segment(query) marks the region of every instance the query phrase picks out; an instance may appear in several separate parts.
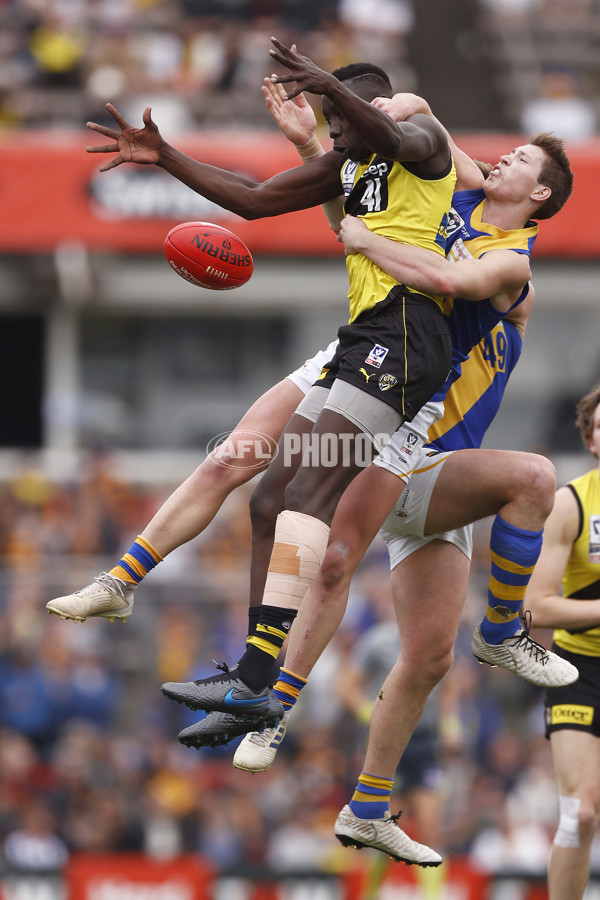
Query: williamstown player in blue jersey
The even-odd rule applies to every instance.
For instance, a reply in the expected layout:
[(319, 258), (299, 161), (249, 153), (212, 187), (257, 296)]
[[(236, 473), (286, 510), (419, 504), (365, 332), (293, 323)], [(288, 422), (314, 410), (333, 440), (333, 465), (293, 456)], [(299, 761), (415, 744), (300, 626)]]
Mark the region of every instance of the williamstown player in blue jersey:
[[(475, 519), (498, 513), (493, 536), (494, 573), (490, 585), (485, 639), (478, 628), (475, 652), (482, 660), (510, 668), (536, 683), (573, 681), (578, 675), (575, 667), (562, 667), (519, 627), (518, 613), (528, 577), (539, 552), (542, 525), (550, 508), (554, 482), (554, 469), (547, 460), (528, 454), (467, 450), (451, 455), (436, 452), (416, 466), (411, 475), (414, 504), (405, 499), (411, 495), (411, 483), (386, 525), (398, 591), (402, 646), (407, 648), (384, 687), (386, 703), (376, 704), (372, 725), (374, 760), (368, 760), (354, 800), (341, 814), (335, 831), (343, 842), (374, 846), (400, 859), (431, 866), (440, 863), (404, 835), (389, 816), (389, 797), (397, 764), (429, 693), (450, 665), (453, 644), (466, 589), (470, 552), (468, 532), (449, 533)], [(512, 294), (514, 323), (497, 326), (473, 352), (464, 369), (471, 382), (457, 380), (450, 390), (448, 416), (437, 436), (442, 450), (444, 431), (451, 446), (476, 447), (499, 403), (509, 373), (517, 358), (532, 296), (518, 308), (524, 292), (515, 285), (515, 250), (528, 254), (531, 244), (518, 245), (533, 209), (523, 216), (524, 206), (533, 201), (545, 152), (534, 143), (518, 149), (500, 164), (508, 168), (516, 163), (512, 181), (497, 186), (495, 208), (503, 208), (502, 196), (520, 184), (521, 200), (515, 216), (499, 216), (502, 227), (488, 223), (486, 193), (471, 183), (482, 176), (465, 160), (468, 195), (461, 211), (469, 210), (468, 221), (477, 223), (476, 235), (464, 231), (465, 214), (458, 217), (461, 264), (445, 272), (453, 294), (472, 296), (488, 287), (489, 295)], [(341, 619), (351, 572), (374, 535), (367, 521), (379, 498), (400, 491), (392, 482), (410, 473), (395, 472), (381, 460), (364, 473), (343, 498), (334, 522), (342, 540), (329, 542), (334, 556), (303, 604), (296, 629), (292, 633), (282, 677), (275, 688), (281, 701), (290, 710), (323, 647)], [(247, 737), (235, 754), (240, 767), (255, 771), (268, 767), (285, 730), (285, 724)], [(394, 262), (383, 257), (390, 244), (384, 240), (379, 248), (352, 246), (346, 223), (347, 249), (367, 253), (384, 269)], [(488, 251), (495, 250), (485, 262), (465, 249), (470, 238), (476, 240), (487, 231)], [(402, 521), (414, 534), (402, 551)], [(570, 191), (568, 164), (564, 173), (562, 203)], [(470, 403), (460, 399), (461, 386), (471, 383)], [(511, 228), (519, 232), (507, 243)], [(560, 173), (556, 194), (561, 197)], [(411, 428), (401, 429), (407, 439)]]

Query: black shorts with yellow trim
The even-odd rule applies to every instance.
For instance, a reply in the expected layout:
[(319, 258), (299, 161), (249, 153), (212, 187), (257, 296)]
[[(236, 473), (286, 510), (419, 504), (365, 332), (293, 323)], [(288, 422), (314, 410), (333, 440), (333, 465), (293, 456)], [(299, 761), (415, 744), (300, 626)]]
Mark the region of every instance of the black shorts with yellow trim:
[(600, 737), (600, 657), (572, 653), (552, 644), (552, 651), (576, 666), (579, 672), (579, 679), (572, 684), (564, 687), (547, 689), (544, 697), (545, 715), (545, 732), (547, 738), (552, 732), (566, 729), (584, 731)]
[(421, 408), (444, 383), (450, 368), (452, 351), (448, 320), (434, 301), (420, 294), (409, 292), (399, 284), (393, 288), (385, 299), (363, 313), (353, 323), (341, 327), (338, 332), (339, 344), (333, 360), (328, 364), (315, 384), (329, 389), (337, 377), (378, 398), (402, 414), (410, 422)]

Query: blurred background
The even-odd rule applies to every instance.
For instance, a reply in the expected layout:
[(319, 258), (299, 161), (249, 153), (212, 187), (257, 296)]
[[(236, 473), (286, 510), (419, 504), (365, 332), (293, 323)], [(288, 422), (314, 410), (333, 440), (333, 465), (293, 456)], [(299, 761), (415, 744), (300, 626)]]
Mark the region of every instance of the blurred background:
[[(259, 394), (332, 340), (347, 311), (344, 256), (318, 210), (248, 224), (198, 197), (162, 173), (126, 167), (101, 175), (99, 157), (85, 155), (87, 119), (107, 123), (107, 99), (136, 124), (148, 104), (164, 137), (193, 156), (262, 179), (298, 161), (265, 110), (259, 84), (272, 70), (269, 37), (274, 34), (328, 69), (365, 58), (386, 68), (396, 89), (421, 93), (468, 153), (492, 161), (538, 129), (564, 136), (575, 173), (574, 195), (556, 221), (542, 222), (533, 265), (536, 304), (522, 357), (484, 446), (543, 452), (555, 462), (561, 482), (592, 467), (574, 428), (574, 403), (600, 379), (600, 341), (596, 306), (600, 273), (600, 140), (600, 3), (596, 0), (171, 0), (2, 0), (0, 8), (0, 667), (0, 891), (89, 897), (102, 869), (76, 868), (89, 855), (122, 874), (106, 888), (121, 899), (128, 876), (117, 860), (139, 859), (176, 898), (391, 898), (442, 897), (539, 898), (558, 809), (549, 746), (543, 737), (542, 692), (502, 672), (478, 666), (470, 653), (470, 635), (486, 601), (488, 522), (478, 524), (471, 582), (453, 669), (438, 692), (435, 708), (444, 766), (423, 797), (399, 777), (396, 798), (408, 832), (448, 854), (454, 886), (423, 886), (405, 867), (376, 872), (379, 861), (337, 845), (331, 829), (360, 772), (366, 729), (359, 711), (338, 679), (371, 634), (391, 617), (387, 555), (378, 539), (361, 565), (343, 626), (310, 680), (272, 770), (254, 777), (231, 768), (231, 749), (194, 751), (179, 746), (175, 734), (191, 720), (159, 694), (160, 683), (210, 673), (213, 658), (235, 661), (245, 638), (250, 535), (247, 507), (251, 486), (232, 496), (208, 531), (164, 561), (138, 591), (134, 617), (126, 626), (91, 620), (81, 627), (44, 614), (46, 600), (82, 586), (115, 563), (166, 497), (201, 462), (209, 439), (230, 429)], [(244, 237), (256, 259), (253, 279), (237, 291), (217, 293), (193, 287), (171, 272), (161, 251), (165, 234), (175, 223), (193, 219), (220, 222)], [(198, 866), (180, 892), (183, 862), (171, 884), (168, 863), (183, 858)], [(600, 873), (600, 843), (592, 863)]]

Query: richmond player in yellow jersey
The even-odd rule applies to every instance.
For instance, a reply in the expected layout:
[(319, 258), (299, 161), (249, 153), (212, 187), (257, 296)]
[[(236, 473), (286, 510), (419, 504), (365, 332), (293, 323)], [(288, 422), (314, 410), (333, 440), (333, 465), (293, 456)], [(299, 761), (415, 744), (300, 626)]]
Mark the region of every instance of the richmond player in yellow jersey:
[[(226, 673), (207, 681), (202, 703), (210, 709), (247, 710), (263, 715), (271, 708), (272, 697), (267, 688), (272, 667), (298, 606), (326, 552), (330, 524), (340, 495), (364, 465), (364, 437), (376, 448), (406, 419), (410, 420), (444, 381), (450, 368), (451, 342), (441, 294), (423, 295), (397, 282), (368, 261), (350, 265), (350, 322), (340, 330), (338, 349), (323, 380), (311, 391), (295, 415), (318, 441), (324, 437), (340, 465), (297, 459), (298, 470), (286, 489), (277, 526), (261, 614), (234, 677)], [(296, 82), (289, 98), (302, 91), (320, 94), (334, 149), (309, 166), (300, 166), (257, 185), (243, 176), (189, 159), (162, 139), (146, 108), (143, 129), (133, 129), (111, 104), (107, 106), (117, 124), (117, 130), (90, 123), (88, 127), (110, 138), (112, 143), (87, 149), (117, 154), (101, 169), (105, 171), (124, 162), (158, 165), (199, 193), (246, 218), (274, 215), (324, 203), (340, 195), (340, 182), (350, 207), (386, 236), (405, 239), (443, 259), (447, 218), (456, 178), (446, 132), (433, 118), (418, 114), (399, 124), (370, 103), (380, 94), (392, 96), (389, 80), (379, 67), (368, 64), (349, 65), (330, 74), (273, 38), (272, 57), (287, 68), (291, 75), (276, 77), (278, 83)], [(141, 547), (142, 568), (151, 562), (147, 547)]]
[(589, 877), (591, 844), (600, 820), (600, 384), (578, 402), (576, 422), (585, 446), (597, 460), (596, 467), (557, 490), (554, 507), (546, 523), (542, 551), (525, 598), (537, 626), (554, 628), (553, 650), (577, 666), (580, 678), (572, 685), (547, 691), (545, 699), (546, 733), (550, 738), (559, 794), (559, 821), (549, 862), (548, 883), (550, 900), (581, 900)]

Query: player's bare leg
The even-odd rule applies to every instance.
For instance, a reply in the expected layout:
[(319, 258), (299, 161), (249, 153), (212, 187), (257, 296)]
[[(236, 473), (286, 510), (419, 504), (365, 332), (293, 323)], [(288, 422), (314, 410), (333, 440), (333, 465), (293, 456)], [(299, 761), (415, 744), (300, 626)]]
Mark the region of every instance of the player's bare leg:
[(466, 595), (470, 565), (470, 561), (458, 547), (446, 541), (435, 540), (423, 546), (403, 560), (392, 572), (393, 598), (400, 636), (400, 655), (385, 681), (375, 701), (371, 717), (370, 730), (364, 770), (386, 778), (393, 778), (401, 757), (420, 717), (431, 692), (450, 668), (459, 621)]
[[(323, 563), (310, 591), (304, 599), (290, 635), (284, 664), (286, 668), (303, 677), (307, 678), (342, 620), (346, 607), (350, 582), (358, 564), (378, 532), (384, 519), (402, 492), (404, 484), (398, 477), (372, 464), (356, 477), (339, 502), (332, 522), (329, 543)], [(376, 505), (372, 501), (373, 496), (379, 497)]]
[[(232, 432), (225, 447), (209, 455), (188, 478), (168, 498), (139, 537), (150, 565), (155, 564), (176, 548), (198, 536), (212, 520), (228, 495), (267, 467), (280, 435), (304, 393), (289, 379), (284, 379), (257, 400)], [(80, 591), (49, 601), (46, 608), (64, 618), (79, 622), (93, 616), (125, 620), (132, 614), (134, 590), (146, 571), (142, 561), (125, 560), (137, 568), (135, 576), (118, 564), (110, 573), (104, 573)]]
[[(289, 635), (284, 665), (284, 677), (305, 682), (316, 662), (340, 624), (346, 608), (350, 583), (356, 567), (379, 530), (382, 520), (382, 507), (372, 503), (373, 496), (385, 497), (390, 509), (403, 490), (403, 482), (389, 471), (370, 465), (358, 475), (340, 499), (332, 522), (329, 546), (322, 566), (310, 590), (304, 599)], [(285, 734), (288, 716), (287, 712), (282, 721), (273, 727), (249, 734), (239, 746), (234, 756), (234, 766), (252, 772), (264, 771), (271, 765)]]
[(491, 533), (490, 550), (492, 565), (485, 616), (472, 634), (472, 652), (480, 662), (509, 669), (523, 679), (538, 686), (553, 687), (570, 684), (578, 678), (578, 671), (570, 662), (544, 648), (529, 636), (530, 621), (523, 618), (522, 602), (529, 579), (541, 548), (543, 526), (554, 502), (555, 476), (553, 464), (544, 457), (529, 453), (473, 449), (457, 451), (445, 463), (433, 492), (426, 522), (426, 533), (435, 533), (458, 527), (486, 516), (495, 515)]
[(591, 844), (600, 822), (600, 782), (598, 775), (600, 768), (600, 739), (594, 735), (579, 731), (559, 730), (551, 733), (550, 738), (561, 803), (559, 827), (555, 836), (551, 852), (548, 875), (549, 900), (582, 900), (589, 877)]

